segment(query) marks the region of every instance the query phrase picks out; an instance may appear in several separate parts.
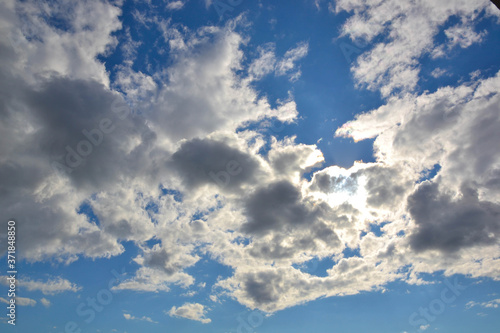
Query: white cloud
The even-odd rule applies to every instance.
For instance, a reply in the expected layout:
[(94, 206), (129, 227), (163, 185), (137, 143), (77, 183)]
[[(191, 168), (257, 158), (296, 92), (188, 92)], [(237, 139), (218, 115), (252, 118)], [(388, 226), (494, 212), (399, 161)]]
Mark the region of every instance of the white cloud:
[(206, 310), (204, 305), (197, 303), (186, 303), (179, 307), (174, 306), (166, 313), (172, 317), (179, 317), (197, 321), (199, 321), (205, 324), (210, 323), (212, 319), (206, 318), (206, 314), (207, 310)]
[[(249, 195), (244, 211), (247, 218), (242, 230), (246, 235), (259, 234), (248, 246), (240, 246), (235, 249), (248, 263), (230, 258), (228, 246), (224, 249), (211, 249), (211, 253), (220, 253), (225, 263), (235, 267), (235, 275), (217, 283), (222, 292), (214, 294), (215, 298), (227, 292), (248, 307), (271, 312), (324, 296), (355, 294), (362, 290), (373, 290), (395, 279), (403, 279), (409, 283), (422, 284), (418, 273), (438, 271), (446, 266), (445, 275), (466, 274), (473, 276), (487, 276), (497, 279), (499, 229), (496, 217), (499, 213), (500, 194), (495, 187), (500, 161), (495, 155), (500, 128), (498, 115), (500, 75), (455, 87), (444, 87), (434, 93), (390, 99), (387, 105), (361, 115), (338, 130), (337, 134), (357, 138), (375, 138), (374, 146), (377, 162), (372, 164), (358, 163), (348, 170), (332, 166), (316, 172), (309, 184), (302, 189), (302, 198), (284, 185), (274, 194), (272, 185), (255, 191), (255, 198)], [(342, 258), (341, 253), (344, 248), (331, 240), (321, 244), (319, 235), (328, 235), (325, 229), (310, 238), (300, 228), (301, 216), (308, 216), (309, 230), (314, 230), (313, 226), (330, 226), (342, 244), (360, 249), (361, 257)], [(289, 265), (309, 260), (300, 257), (299, 252), (322, 258), (330, 255), (335, 263), (325, 278), (304, 273)], [(391, 221), (382, 228), (383, 236), (377, 236), (370, 232), (360, 237), (361, 232), (370, 230), (368, 224), (378, 220)], [(322, 202), (329, 203), (325, 221), (306, 205), (311, 198), (316, 207)], [(421, 183), (419, 179), (437, 163), (441, 168), (435, 177)], [(294, 210), (296, 219), (289, 217), (282, 220), (273, 215), (267, 204), (277, 207), (282, 217)], [(268, 154), (270, 162), (282, 154), (277, 144)], [(412, 265), (409, 275), (397, 271), (404, 265)], [(261, 208), (258, 218), (253, 215), (253, 206)], [(266, 221), (265, 228), (252, 221)], [(281, 236), (283, 230), (287, 230), (287, 238)], [(274, 163), (273, 169), (279, 170), (278, 164)], [(281, 175), (293, 175), (288, 170)], [(266, 261), (273, 267), (262, 266)], [(282, 165), (294, 166), (290, 161)], [(259, 197), (259, 204), (251, 204)], [(454, 264), (449, 263), (450, 253)]]
[(470, 25), (470, 23), (461, 23), (463, 24), (456, 25), (449, 28), (444, 31), (447, 38), (447, 42), (446, 43), (436, 47), (431, 54), (433, 58), (443, 57), (455, 47), (457, 45), (463, 48), (471, 47), (470, 46), (475, 43), (479, 43), (483, 40), (487, 33), (486, 31), (476, 33)]
[(481, 42), (485, 35), (486, 35), (486, 31), (481, 32), (477, 33), (473, 31), (472, 27), (463, 25), (456, 25), (445, 30), (445, 34), (449, 41), (451, 47), (458, 45), (462, 48), (466, 48), (470, 46), (475, 43)]
[(469, 309), (473, 307), (478, 306), (484, 308), (495, 308), (495, 309), (500, 307), (500, 299), (495, 299), (490, 301), (484, 302), (480, 302), (470, 301), (465, 305), (466, 309)]
[[(109, 81), (103, 64), (94, 60), (96, 56), (107, 52), (116, 42), (111, 33), (121, 28), (121, 23), (117, 18), (121, 13), (120, 9), (106, 2), (100, 1), (81, 1), (77, 2), (63, 1), (57, 3), (42, 3), (35, 1), (17, 2), (14, 10), (13, 0), (2, 4), (2, 21), (11, 23), (5, 35), (10, 37), (14, 42), (14, 48), (17, 58), (15, 69), (23, 69), (22, 73), (27, 80), (32, 81), (37, 80), (37, 77), (47, 77), (55, 73), (76, 79), (93, 79), (107, 85)], [(49, 24), (47, 18), (56, 18), (61, 20), (63, 24), (68, 26), (67, 30), (57, 29)]]
[[(296, 48), (288, 50), (285, 54), (282, 60), (277, 63), (276, 74), (279, 75), (284, 75), (292, 71), (296, 68), (295, 62), (303, 58), (307, 55), (308, 51), (308, 43), (304, 42), (300, 42)], [(297, 71), (289, 78), (293, 81), (297, 79), (300, 75), (300, 71)]]
[(159, 323), (155, 321), (153, 321), (150, 317), (144, 316), (139, 318), (134, 316), (127, 313), (123, 313), (124, 317), (127, 320), (131, 320), (144, 321), (152, 323)]
[[(343, 26), (342, 35), (347, 36), (354, 40), (362, 40), (367, 43), (374, 42), (372, 46), (360, 55), (351, 69), (355, 80), (359, 86), (364, 86), (372, 90), (380, 90), (382, 96), (387, 97), (399, 92), (403, 93), (414, 91), (419, 81), (420, 70), (419, 59), (426, 54), (443, 55), (445, 50), (435, 44), (435, 37), (448, 19), (453, 16), (458, 16), (465, 25), (448, 28), (445, 33), (449, 40), (448, 48), (457, 44), (464, 48), (480, 41), (484, 34), (474, 32), (472, 26), (478, 22), (479, 13), (484, 12), (488, 15), (499, 15), (490, 9), (491, 5), (490, 1), (485, 0), (442, 2), (429, 1), (403, 2), (392, 0), (367, 2), (360, 0), (339, 0), (330, 8), (337, 13), (344, 11), (354, 13)], [(374, 43), (376, 36), (384, 36), (384, 40)]]
[(301, 74), (300, 69), (298, 69), (296, 63), (307, 55), (308, 51), (308, 43), (304, 42), (299, 42), (296, 47), (287, 51), (286, 52), (283, 57), (277, 57), (275, 53), (275, 43), (269, 43), (258, 48), (259, 56), (258, 58), (254, 59), (250, 65), (249, 72), (253, 79), (258, 80), (266, 75), (274, 72), (276, 76), (281, 76), (288, 75), (291, 82), (297, 80)]
[(41, 302), (43, 306), (48, 307), (52, 306), (51, 305), (51, 304), (50, 300), (49, 300), (45, 298), (41, 298), (40, 301)]
[(449, 73), (448, 72), (448, 71), (442, 68), (436, 68), (431, 72), (431, 76), (435, 78), (438, 78), (443, 76)]
[[(45, 295), (52, 295), (64, 292), (76, 292), (82, 289), (75, 284), (67, 280), (60, 277), (52, 278), (44, 282), (44, 281), (21, 278), (17, 280), (17, 285), (29, 291), (41, 291)], [(0, 279), (4, 285), (7, 283), (7, 276), (1, 276)]]
[(256, 79), (259, 79), (270, 73), (272, 73), (275, 69), (276, 63), (275, 46), (272, 42), (258, 48), (259, 56), (258, 58), (254, 59), (250, 66), (249, 71)]
[[(15, 304), (19, 306), (35, 306), (37, 302), (34, 300), (29, 298), (21, 297), (16, 297), (15, 300)], [(10, 299), (8, 300), (2, 297), (0, 297), (0, 302), (7, 304), (10, 304)]]
[[(398, 89), (408, 92), (415, 88), (420, 74), (418, 58), (435, 50), (433, 38), (451, 14), (471, 19), (475, 9), (485, 8), (486, 1), (431, 2), (361, 1), (337, 1), (338, 10), (351, 10), (355, 13), (344, 26), (344, 35), (371, 41), (384, 33), (388, 37), (362, 55), (353, 69), (357, 81), (389, 97), (384, 105), (359, 116), (336, 131), (337, 135), (361, 140), (373, 137), (376, 163), (357, 162), (349, 169), (331, 166), (318, 170), (324, 158), (318, 147), (295, 142), (296, 138), (268, 139), (264, 133), (273, 118), (288, 124), (298, 120), (298, 110), (292, 94), (271, 102), (253, 87), (256, 80), (272, 73), (294, 79), (301, 72), (297, 63), (307, 55), (309, 45), (303, 41), (279, 57), (272, 44), (261, 45), (255, 58), (243, 52), (250, 39), (239, 29), (247, 23), (240, 16), (221, 27), (208, 26), (192, 31), (156, 17), (148, 19), (135, 15), (145, 25), (160, 29), (170, 56), (170, 66), (150, 75), (132, 70), (137, 43), (128, 38), (123, 48), (127, 63), (117, 71), (117, 81), (107, 88), (107, 74), (95, 56), (115, 44), (111, 32), (120, 28), (119, 8), (87, 2), (71, 5), (69, 12), (80, 14), (74, 23), (76, 34), (57, 31), (35, 16), (32, 20), (45, 40), (22, 39), (14, 48), (3, 35), (0, 89), (6, 93), (0, 128), (6, 139), (0, 142), (0, 172), (0, 206), (7, 207), (5, 214), (19, 219), (19, 252), (32, 261), (51, 259), (69, 263), (81, 257), (108, 258), (124, 252), (123, 241), (133, 241), (140, 250), (133, 262), (139, 266), (133, 275), (113, 289), (168, 293), (173, 283), (187, 289), (199, 282), (185, 270), (197, 264), (202, 253), (234, 270), (234, 275), (218, 280), (209, 299), (218, 301), (229, 295), (246, 306), (272, 312), (326, 296), (341, 296), (376, 290), (395, 279), (417, 284), (423, 283), (418, 273), (432, 273), (446, 268), (445, 273), (499, 278), (498, 225), (500, 162), (497, 154), (499, 138), (500, 75), (480, 80), (478, 74), (459, 86), (442, 88), (432, 93), (392, 95)], [(61, 161), (87, 137), (81, 131), (98, 128), (103, 116), (113, 120), (114, 132), (107, 134), (80, 165), (58, 178), (49, 161)], [(47, 281), (19, 280), (20, 287), (50, 295), (65, 291), (76, 292), (81, 288), (63, 278), (54, 278)], [(170, 309), (167, 314), (208, 323), (205, 306), (195, 302)], [(299, 268), (313, 259), (332, 260), (326, 276), (305, 273)], [(480, 40), (469, 30), (448, 30), (450, 42), (463, 47)], [(9, 1), (0, 15), (0, 23), (15, 32), (21, 27)], [(115, 102), (127, 99), (139, 112), (121, 119), (113, 113)], [(99, 219), (99, 224), (77, 211), (85, 202)], [(441, 167), (434, 178), (421, 181), (437, 164)], [(345, 257), (345, 249), (359, 249), (360, 257)], [(124, 313), (127, 320), (150, 320)], [(380, 227), (380, 236), (371, 231), (372, 226)], [(56, 75), (40, 77), (46, 69)], [(459, 234), (448, 232), (458, 224)], [(437, 216), (430, 225), (427, 214)], [(476, 226), (466, 219), (474, 215)], [(110, 89), (123, 89), (124, 96)], [(36, 90), (30, 84), (40, 79)], [(96, 43), (83, 44), (85, 37)], [(25, 2), (26, 11), (35, 5)], [(251, 123), (256, 130), (244, 130)], [(157, 244), (147, 245), (154, 236)], [(45, 52), (55, 58), (40, 57)]]
[(166, 8), (170, 10), (179, 10), (183, 8), (186, 2), (187, 1), (176, 0), (174, 1), (169, 1), (167, 4)]
[(184, 48), (173, 50), (173, 58), (177, 61), (165, 71), (170, 85), (164, 85), (155, 99), (149, 117), (152, 130), (156, 132), (159, 141), (168, 140), (175, 142), (181, 139), (187, 140), (219, 131), (233, 131), (238, 127), (247, 123), (275, 117), (282, 121), (289, 122), (293, 121), (297, 115), (295, 104), (290, 102), (272, 109), (266, 97), (258, 97), (257, 92), (251, 87), (252, 79), (235, 75), (235, 71), (242, 69), (243, 54), (240, 47), (245, 41), (244, 36), (237, 34), (229, 25), (223, 28), (213, 27), (200, 29), (187, 35)]

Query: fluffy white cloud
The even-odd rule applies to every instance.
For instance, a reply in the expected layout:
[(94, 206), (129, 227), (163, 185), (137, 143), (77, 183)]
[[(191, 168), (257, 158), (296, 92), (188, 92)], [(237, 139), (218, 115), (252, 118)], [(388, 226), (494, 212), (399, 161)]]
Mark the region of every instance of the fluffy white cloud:
[[(56, 74), (76, 79), (93, 79), (106, 85), (110, 82), (103, 64), (95, 60), (96, 56), (106, 52), (117, 42), (111, 33), (121, 28), (121, 23), (117, 17), (122, 13), (119, 8), (103, 1), (63, 1), (42, 3), (38, 1), (20, 1), (9, 0), (2, 3), (1, 24), (4, 28), (3, 41), (9, 38), (17, 60), (12, 70), (21, 75), (30, 82)], [(59, 20), (67, 29), (58, 29), (50, 24), (50, 20)]]
[[(493, 4), (487, 0), (440, 2), (429, 0), (413, 2), (403, 2), (392, 0), (365, 1), (361, 0), (340, 0), (335, 2), (331, 9), (336, 13), (346, 11), (354, 14), (346, 22), (343, 27), (342, 35), (347, 36), (356, 41), (360, 40), (366, 43), (373, 43), (367, 50), (360, 55), (352, 68), (354, 78), (358, 85), (373, 90), (379, 90), (385, 98), (395, 93), (411, 92), (417, 87), (420, 72), (419, 59), (426, 54), (430, 54), (434, 56), (443, 56), (446, 51), (456, 45), (465, 48), (480, 41), (485, 34), (473, 32), (473, 26), (478, 21), (479, 13), (483, 12), (487, 15), (499, 15)], [(446, 29), (445, 33), (448, 39), (446, 46), (439, 46), (435, 44), (435, 37), (450, 17), (459, 17), (463, 24)], [(374, 42), (378, 36), (383, 36), (382, 41)]]
[[(408, 95), (404, 97), (390, 99), (386, 105), (359, 116), (353, 121), (338, 129), (337, 134), (360, 139), (375, 137), (374, 147), (378, 161), (387, 164), (398, 165), (410, 175), (420, 174), (421, 178), (438, 164), (439, 169), (434, 177), (416, 185), (406, 201), (409, 218), (404, 231), (408, 236), (399, 246), (410, 245), (413, 251), (405, 250), (407, 259), (414, 267), (415, 271), (433, 271), (438, 266), (430, 261), (430, 252), (439, 256), (434, 258), (435, 262), (447, 262), (450, 266), (446, 270), (447, 274), (468, 272), (474, 276), (486, 275), (496, 279), (499, 270), (488, 266), (498, 261), (499, 224), (497, 219), (500, 201), (498, 189), (495, 185), (500, 165), (495, 142), (499, 140), (497, 133), (500, 129), (498, 114), (500, 75), (455, 87), (444, 87), (433, 93), (425, 93), (419, 96)], [(446, 254), (454, 252), (453, 259)], [(465, 249), (473, 248), (472, 254)]]
[(166, 313), (172, 317), (179, 317), (197, 321), (199, 321), (205, 324), (210, 323), (212, 319), (206, 318), (206, 314), (207, 310), (206, 310), (204, 305), (197, 303), (186, 303), (179, 307), (174, 306)]

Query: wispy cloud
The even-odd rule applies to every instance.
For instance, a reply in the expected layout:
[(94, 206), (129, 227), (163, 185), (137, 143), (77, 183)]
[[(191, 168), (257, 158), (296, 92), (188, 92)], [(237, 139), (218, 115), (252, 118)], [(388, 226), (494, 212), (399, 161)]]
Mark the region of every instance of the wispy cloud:
[(144, 316), (139, 318), (134, 316), (127, 313), (124, 313), (124, 318), (127, 320), (131, 320), (144, 321), (152, 323), (159, 323), (155, 321), (153, 321), (150, 317)]
[[(30, 306), (32, 307), (36, 305), (37, 303), (34, 299), (22, 297), (16, 297), (15, 300), (15, 304), (21, 306)], [(0, 297), (0, 302), (7, 304), (10, 304), (8, 300), (2, 297)]]
[[(32, 280), (28, 278), (21, 278), (17, 280), (17, 285), (24, 288), (29, 291), (40, 291), (46, 295), (52, 295), (64, 292), (76, 292), (82, 289), (82, 288), (75, 284), (67, 280), (60, 277), (54, 277), (56, 278), (51, 278), (46, 281), (36, 280)], [(7, 285), (7, 276), (0, 276), (0, 280), (3, 284)]]
[(500, 307), (500, 299), (496, 299), (494, 300), (493, 300), (485, 302), (480, 302), (470, 301), (465, 305), (466, 309), (470, 309), (477, 306), (479, 307), (486, 308), (495, 308), (495, 309)]
[(49, 300), (45, 298), (41, 298), (40, 301), (41, 302), (43, 306), (48, 307), (52, 306), (51, 305), (51, 304), (50, 300)]

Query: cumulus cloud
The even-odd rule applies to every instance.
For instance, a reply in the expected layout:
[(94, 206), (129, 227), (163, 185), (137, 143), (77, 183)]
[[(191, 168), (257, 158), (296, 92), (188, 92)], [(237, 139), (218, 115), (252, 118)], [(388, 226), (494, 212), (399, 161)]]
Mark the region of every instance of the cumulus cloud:
[(243, 54), (240, 48), (245, 42), (244, 38), (228, 26), (220, 28), (200, 29), (189, 36), (183, 48), (173, 50), (173, 58), (177, 61), (165, 71), (169, 84), (162, 87), (154, 101), (154, 111), (150, 114), (151, 125), (155, 132), (159, 133), (160, 138), (164, 136), (170, 140), (191, 139), (202, 136), (221, 129), (231, 131), (246, 123), (274, 117), (285, 122), (291, 122), (296, 118), (297, 112), (294, 102), (287, 103), (273, 108), (265, 97), (259, 97), (255, 90), (251, 88), (251, 79), (235, 75), (235, 71), (242, 69)]
[[(95, 80), (103, 84), (109, 84), (109, 79), (103, 64), (94, 60), (96, 56), (106, 52), (117, 42), (111, 33), (121, 28), (121, 23), (117, 17), (122, 13), (119, 8), (103, 1), (86, 1), (74, 2), (62, 1), (44, 4), (37, 1), (18, 2), (10, 0), (2, 3), (2, 22), (9, 23), (4, 38), (9, 37), (17, 57), (15, 69), (19, 69), (26, 80), (33, 82), (39, 77), (49, 77), (55, 73), (71, 78)], [(58, 29), (49, 23), (52, 20), (59, 20), (67, 29)]]
[[(499, 15), (491, 9), (492, 4), (486, 0), (443, 2), (428, 1), (410, 2), (403, 3), (391, 0), (367, 2), (360, 0), (355, 1), (341, 0), (333, 3), (330, 9), (336, 13), (344, 11), (352, 13), (343, 26), (342, 35), (350, 38), (355, 41), (360, 41), (371, 46), (359, 56), (356, 62), (351, 68), (354, 78), (358, 85), (373, 90), (379, 90), (383, 97), (387, 97), (396, 93), (413, 92), (418, 85), (420, 72), (419, 59), (426, 54), (444, 55), (444, 49), (435, 43), (435, 37), (441, 30), (450, 17), (459, 17), (464, 25), (447, 28), (445, 33), (449, 41), (447, 48), (451, 48), (455, 45), (459, 45), (464, 48), (481, 41), (484, 33), (477, 33), (472, 30), (473, 20), (478, 18), (481, 11), (487, 15)], [(379, 36), (384, 38), (380, 41), (376, 41)]]
[[(491, 140), (497, 140), (498, 122), (498, 92), (499, 74), (492, 77), (454, 87), (442, 87), (435, 92), (389, 99), (388, 103), (375, 110), (357, 116), (355, 120), (345, 124), (337, 130), (337, 135), (351, 137), (355, 139), (374, 138), (375, 155), (379, 163), (398, 166), (399, 174), (413, 181), (399, 185), (403, 190), (398, 203), (405, 202), (401, 215), (408, 211), (408, 218), (392, 216), (390, 224), (383, 228), (391, 233), (403, 231), (409, 237), (394, 244), (401, 249), (410, 246), (413, 251), (407, 252), (404, 260), (412, 263), (415, 271), (433, 271), (439, 265), (431, 262), (431, 252), (435, 257), (436, 262), (454, 262), (445, 270), (451, 274), (469, 272), (473, 275), (486, 275), (496, 279), (497, 270), (487, 266), (495, 262), (498, 255), (498, 211), (500, 199), (496, 182), (499, 161)], [(433, 168), (436, 174), (431, 177), (427, 176)], [(470, 254), (466, 251), (471, 248), (475, 248)]]
[(320, 211), (304, 204), (299, 190), (292, 184), (284, 181), (271, 184), (255, 192), (249, 199), (246, 204), (245, 210), (248, 217), (248, 223), (242, 226), (245, 232), (260, 234), (264, 234), (270, 230), (277, 229), (286, 230), (290, 227), (298, 226), (301, 224), (310, 223), (316, 219), (320, 213)]
[(243, 152), (237, 148), (234, 148), (223, 142), (211, 140), (195, 139), (182, 143), (181, 147), (171, 157), (172, 168), (179, 173), (186, 187), (190, 189), (203, 185), (210, 184), (217, 184), (231, 189), (235, 189), (245, 183), (256, 181), (256, 177), (259, 169), (259, 161), (250, 155)]
[(435, 249), (445, 252), (454, 252), (463, 248), (497, 243), (500, 230), (500, 222), (497, 218), (500, 214), (500, 205), (486, 201), (479, 201), (477, 189), (464, 186), (461, 192), (461, 199), (453, 200), (450, 195), (440, 193), (437, 183), (424, 182), (408, 199), (408, 209), (417, 226), (416, 230), (411, 234), (410, 239), (411, 246), (418, 251), (429, 249)]
[(199, 321), (204, 324), (210, 323), (212, 319), (206, 318), (206, 314), (207, 310), (206, 310), (204, 305), (197, 303), (186, 303), (179, 307), (174, 306), (166, 313), (172, 317), (179, 317), (197, 321)]
[[(300, 42), (279, 56), (273, 44), (260, 45), (255, 55), (243, 52), (250, 41), (240, 27), (246, 24), (243, 16), (230, 20), (223, 27), (207, 26), (194, 30), (154, 17), (149, 19), (136, 12), (135, 19), (162, 31), (169, 58), (168, 67), (162, 67), (153, 75), (134, 70), (135, 50), (140, 45), (128, 36), (121, 49), (127, 62), (116, 70), (116, 81), (109, 85), (108, 75), (96, 57), (115, 47), (113, 32), (121, 27), (118, 8), (102, 2), (63, 3), (66, 8), (48, 5), (46, 16), (63, 17), (69, 28), (62, 32), (40, 17), (27, 15), (40, 9), (31, 1), (22, 2), (18, 10), (9, 0), (1, 4), (0, 24), (9, 27), (8, 34), (0, 36), (0, 86), (2, 94), (0, 129), (6, 139), (0, 142), (0, 203), (6, 214), (19, 220), (19, 252), (29, 261), (55, 260), (69, 264), (80, 257), (108, 258), (125, 252), (124, 241), (134, 242), (139, 252), (133, 259), (138, 270), (112, 289), (167, 293), (175, 283), (186, 290), (201, 283), (186, 270), (199, 262), (202, 254), (232, 269), (234, 274), (216, 281), (211, 299), (232, 297), (245, 306), (273, 312), (321, 297), (348, 295), (381, 289), (384, 284), (397, 280), (420, 284), (419, 274), (444, 270), (447, 275), (456, 273), (498, 278), (499, 205), (500, 161), (497, 153), (500, 140), (500, 74), (487, 78), (471, 77), (471, 81), (420, 94), (413, 93), (421, 74), (417, 59), (436, 50), (433, 39), (452, 14), (469, 23), (481, 10), (489, 14), (487, 1), (459, 1), (454, 3), (374, 1), (337, 1), (335, 10), (353, 13), (343, 27), (344, 36), (378, 42), (362, 54), (352, 69), (357, 82), (385, 95), (384, 105), (359, 115), (336, 130), (336, 135), (357, 140), (374, 139), (375, 163), (356, 162), (349, 168), (322, 165), (324, 158), (317, 146), (297, 143), (295, 137), (276, 138), (263, 135), (272, 119), (288, 124), (298, 120), (298, 110), (292, 94), (273, 102), (256, 90), (253, 83), (270, 74), (296, 79), (300, 73), (299, 62), (308, 54), (308, 42)], [(77, 292), (80, 287), (60, 277), (46, 281), (19, 279), (19, 287), (51, 295), (66, 291)], [(487, 37), (470, 26), (452, 26), (444, 32), (450, 47), (467, 47)], [(187, 302), (166, 312), (170, 316), (210, 323), (205, 305)], [(325, 277), (309, 274), (299, 266), (318, 258), (332, 261)], [(153, 320), (124, 313), (126, 320)], [(172, 1), (167, 4), (177, 11), (184, 2)], [(2, 233), (0, 248), (5, 252), (6, 244)], [(51, 302), (42, 297), (41, 304), (49, 307)], [(7, 36), (16, 36), (14, 45)]]

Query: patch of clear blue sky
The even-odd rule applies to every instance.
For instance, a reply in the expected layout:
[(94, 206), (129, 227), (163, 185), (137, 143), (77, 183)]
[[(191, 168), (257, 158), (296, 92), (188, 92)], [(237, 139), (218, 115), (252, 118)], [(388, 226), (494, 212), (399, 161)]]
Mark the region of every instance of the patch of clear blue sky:
[[(345, 13), (335, 16), (324, 9), (318, 12), (312, 1), (289, 1), (285, 7), (281, 1), (244, 1), (221, 20), (213, 7), (206, 10), (204, 2), (191, 0), (181, 11), (168, 12), (160, 5), (153, 11), (193, 29), (208, 24), (224, 24), (228, 17), (234, 17), (245, 11), (252, 25), (245, 33), (252, 38), (244, 50), (256, 56), (256, 47), (272, 41), (276, 46), (276, 52), (280, 56), (303, 40), (309, 42), (309, 55), (299, 62), (303, 74), (298, 81), (291, 83), (284, 77), (269, 76), (254, 86), (273, 103), (278, 99), (285, 99), (291, 90), (302, 118), (296, 124), (286, 125), (282, 131), (273, 133), (279, 138), (297, 134), (297, 142), (312, 144), (323, 138), (318, 145), (325, 156), (326, 165), (336, 164), (347, 168), (356, 160), (372, 161), (372, 140), (356, 143), (349, 139), (333, 138), (336, 128), (357, 114), (380, 106), (383, 102), (377, 93), (355, 89), (349, 68), (351, 64), (338, 46), (341, 41), (349, 43), (345, 38), (332, 43), (346, 17)], [(122, 267), (131, 275), (139, 267), (131, 260), (140, 252), (132, 242), (124, 242), (125, 253), (109, 259), (95, 259), (82, 258), (68, 265), (47, 262), (41, 263), (18, 262), (20, 276), (43, 280), (56, 276), (61, 276), (82, 287), (82, 291), (48, 295), (19, 288), (19, 296), (36, 299), (38, 303), (35, 307), (18, 307), (18, 326), (2, 325), (2, 332), (62, 332), (67, 321), (74, 320), (84, 332), (110, 332), (113, 328), (121, 332), (235, 332), (254, 315), (254, 323), (257, 315), (233, 300), (227, 299), (221, 303), (209, 302), (208, 297), (216, 278), (230, 276), (232, 270), (205, 256), (187, 271), (196, 278), (195, 284), (206, 282), (206, 288), (192, 287), (199, 292), (193, 297), (181, 296), (187, 291), (173, 285), (170, 292), (148, 293), (125, 291), (113, 295), (113, 299), (88, 325), (76, 312), (76, 307), (88, 297), (94, 297), (113, 277), (112, 270), (120, 271)], [(428, 278), (436, 284), (414, 286), (399, 282), (388, 283), (386, 292), (364, 292), (357, 295), (321, 299), (278, 312), (262, 321), (254, 330), (259, 333), (294, 332), (418, 332), (409, 322), (409, 316), (439, 297), (445, 285), (443, 275), (435, 274)], [(445, 58), (433, 59), (425, 55), (420, 61), (423, 75), (420, 81), (420, 91), (434, 91), (440, 86), (466, 80), (471, 71), (481, 69), (485, 75), (490, 75), (498, 70), (500, 28), (491, 18), (480, 23), (477, 29), (489, 31), (484, 42), (464, 50), (456, 48)], [(497, 332), (500, 323), (495, 309), (472, 308), (466, 311), (465, 304), (471, 300), (485, 302), (498, 297), (499, 283), (486, 279), (480, 281), (459, 276), (459, 280), (468, 287), (431, 324), (431, 331), (437, 329), (441, 332)], [(160, 55), (158, 46), (165, 42), (152, 23), (149, 31), (133, 22), (132, 13), (137, 8), (151, 11), (145, 2), (127, 0), (124, 5), (123, 19), (124, 27), (129, 27), (133, 39), (142, 41), (134, 68), (150, 74), (157, 69), (169, 65), (168, 53)], [(208, 316), (213, 322), (207, 325), (184, 319), (172, 318), (162, 312), (185, 302), (198, 302), (209, 306)], [(315, 259), (300, 269), (322, 277), (333, 263), (329, 257), (321, 260)], [(117, 66), (123, 59), (119, 47), (107, 57), (102, 57), (113, 81)], [(147, 316), (160, 323), (124, 320), (124, 312), (137, 317)], [(447, 70), (447, 74), (437, 79), (427, 75), (438, 67)], [(83, 204), (80, 211), (99, 223), (87, 204)], [(45, 309), (40, 303), (40, 297), (47, 297), (53, 305)], [(356, 249), (346, 250), (345, 256), (356, 255)], [(436, 39), (443, 42), (445, 36), (441, 32)], [(123, 30), (115, 34), (123, 41)], [(274, 29), (269, 22), (273, 19), (277, 20)], [(1, 285), (2, 295), (6, 295), (6, 287)], [(380, 228), (374, 227), (373, 232), (380, 233)]]

